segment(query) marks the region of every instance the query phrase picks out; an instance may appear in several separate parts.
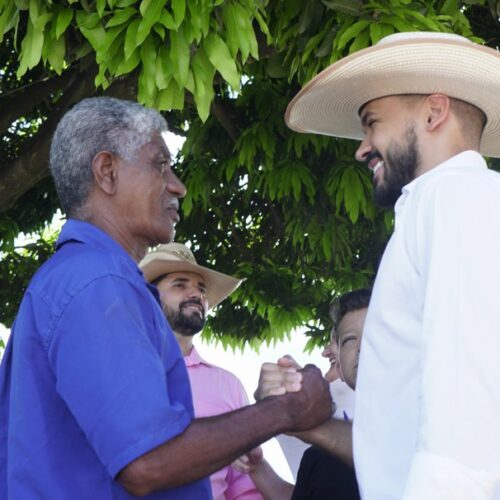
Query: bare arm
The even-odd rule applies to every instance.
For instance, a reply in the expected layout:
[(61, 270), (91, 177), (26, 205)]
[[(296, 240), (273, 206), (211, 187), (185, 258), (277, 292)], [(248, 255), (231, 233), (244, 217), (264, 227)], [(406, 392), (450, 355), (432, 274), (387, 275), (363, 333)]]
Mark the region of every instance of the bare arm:
[(290, 500), (292, 495), (294, 486), (281, 478), (269, 464), (266, 460), (262, 460), (261, 462), (255, 465), (254, 469), (250, 471), (250, 476), (253, 482), (264, 498), (264, 500)]
[(320, 447), (338, 458), (348, 465), (353, 467), (352, 428), (352, 423), (346, 421), (334, 419), (330, 419), (316, 427), (306, 431), (292, 434), (296, 437), (307, 443)]
[(331, 400), (326, 382), (324, 384), (319, 370), (314, 367), (306, 367), (303, 372), (302, 391), (269, 398), (254, 405), (232, 412), (209, 418), (197, 419), (180, 435), (143, 455), (126, 466), (118, 475), (118, 480), (128, 492), (139, 496), (189, 483), (209, 475), (276, 434), (286, 431), (301, 431), (315, 426), (329, 418), (331, 414)]

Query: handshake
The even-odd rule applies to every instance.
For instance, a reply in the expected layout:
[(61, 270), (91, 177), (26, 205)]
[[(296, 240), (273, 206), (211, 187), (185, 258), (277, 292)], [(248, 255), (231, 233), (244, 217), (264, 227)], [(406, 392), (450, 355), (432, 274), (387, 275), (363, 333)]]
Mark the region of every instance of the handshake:
[(276, 363), (264, 363), (261, 368), (258, 386), (254, 394), (255, 400), (259, 402), (269, 397), (273, 397), (282, 401), (283, 407), (290, 419), (290, 428), (285, 432), (298, 432), (307, 430), (315, 427), (331, 417), (333, 406), (328, 383), (323, 377), (319, 369), (313, 365), (306, 365), (303, 369), (289, 356), (284, 356)]

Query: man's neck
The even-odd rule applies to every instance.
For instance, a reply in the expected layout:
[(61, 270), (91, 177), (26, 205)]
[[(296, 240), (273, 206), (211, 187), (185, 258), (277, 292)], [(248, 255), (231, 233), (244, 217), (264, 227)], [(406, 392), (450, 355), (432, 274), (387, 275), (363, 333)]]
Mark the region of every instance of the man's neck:
[(184, 336), (175, 332), (174, 333), (175, 335), (178, 343), (181, 349), (182, 354), (185, 358), (190, 352), (193, 346), (192, 337)]

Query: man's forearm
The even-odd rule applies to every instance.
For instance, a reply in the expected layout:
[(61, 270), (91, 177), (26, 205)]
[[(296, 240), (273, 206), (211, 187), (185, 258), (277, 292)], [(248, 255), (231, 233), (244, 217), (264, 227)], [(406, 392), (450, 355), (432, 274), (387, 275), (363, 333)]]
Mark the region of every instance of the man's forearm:
[(325, 450), (341, 460), (353, 468), (352, 428), (352, 423), (341, 420), (331, 419), (310, 430), (292, 434), (305, 442), (319, 447)]
[(269, 398), (259, 403), (227, 414), (194, 420), (188, 428), (180, 435), (145, 454), (128, 466), (119, 474), (118, 479), (128, 491), (138, 495), (142, 495), (192, 482), (209, 475), (273, 436), (289, 428), (290, 421), (277, 398)]

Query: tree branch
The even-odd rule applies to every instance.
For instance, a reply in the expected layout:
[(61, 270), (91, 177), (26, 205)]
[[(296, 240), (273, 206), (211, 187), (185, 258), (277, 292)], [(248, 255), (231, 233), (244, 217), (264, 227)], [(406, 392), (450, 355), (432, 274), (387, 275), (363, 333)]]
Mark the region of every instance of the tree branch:
[[(94, 81), (96, 69), (92, 70), (86, 70), (84, 75), (80, 73), (74, 73), (72, 78), (68, 79), (66, 88), (62, 96), (55, 104), (53, 109), (35, 137), (24, 147), (25, 153), (15, 160), (0, 173), (0, 213), (5, 211), (12, 207), (17, 200), (27, 191), (41, 180), (49, 175), (48, 161), (51, 139), (57, 124), (67, 110), (74, 104), (84, 98), (93, 95), (95, 91)], [(117, 79), (106, 92), (107, 95), (128, 99), (135, 99), (137, 92), (137, 88), (135, 75), (131, 75), (125, 78)]]

